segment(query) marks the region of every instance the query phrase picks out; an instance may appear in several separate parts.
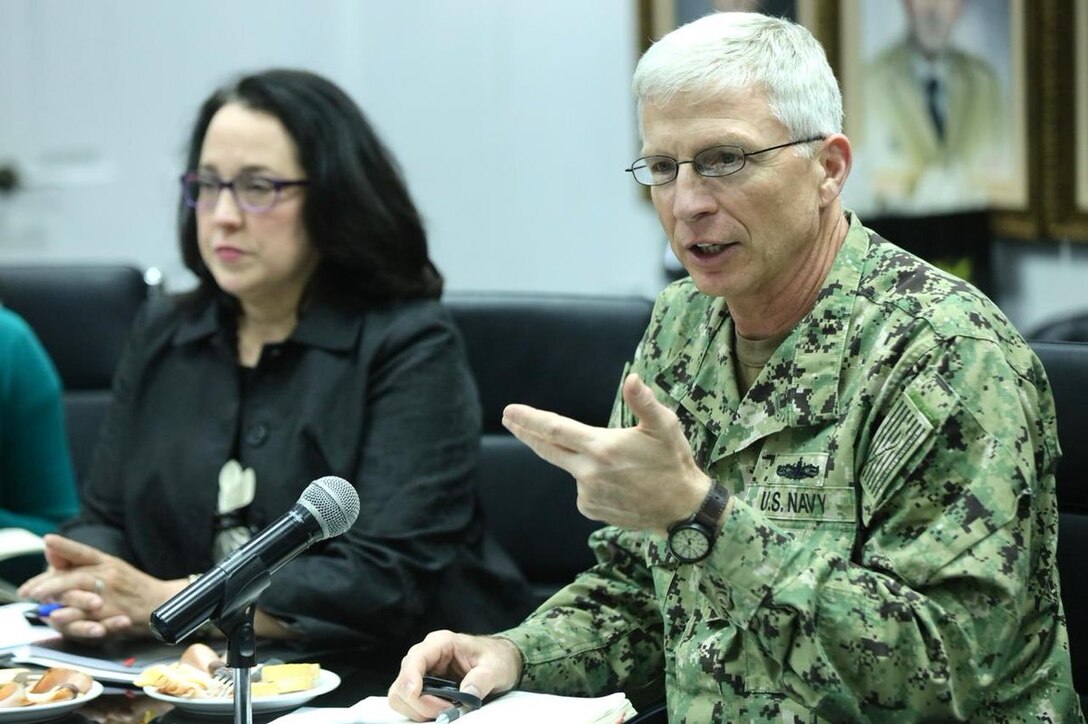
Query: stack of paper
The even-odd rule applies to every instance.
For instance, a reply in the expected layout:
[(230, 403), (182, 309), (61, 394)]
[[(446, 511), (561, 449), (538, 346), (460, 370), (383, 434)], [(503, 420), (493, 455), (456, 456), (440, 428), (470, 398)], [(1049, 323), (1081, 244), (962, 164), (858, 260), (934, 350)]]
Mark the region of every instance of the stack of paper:
[(89, 645), (63, 639), (58, 632), (50, 627), (30, 625), (23, 616), (23, 611), (37, 607), (31, 603), (15, 603), (0, 606), (0, 655), (6, 667), (15, 664), (30, 664), (46, 668), (57, 666), (77, 669), (102, 682), (131, 685), (141, 670), (148, 665), (174, 659), (179, 655), (177, 649), (157, 642), (129, 640), (105, 642), (99, 645)]
[[(621, 693), (595, 698), (569, 697), (518, 691), (512, 691), (487, 702), (479, 709), (464, 715), (456, 721), (468, 724), (509, 724), (514, 721), (520, 724), (619, 724), (634, 717), (636, 712), (628, 699)], [(412, 721), (392, 710), (385, 697), (366, 697), (350, 708), (330, 709), (314, 708), (297, 711), (274, 720), (271, 724), (399, 724)]]
[(143, 669), (155, 663), (166, 663), (176, 659), (179, 655), (177, 649), (157, 642), (132, 640), (108, 642), (96, 647), (76, 643), (58, 637), (13, 648), (4, 652), (15, 664), (29, 664), (47, 668), (52, 667), (75, 668), (104, 683), (132, 685)]

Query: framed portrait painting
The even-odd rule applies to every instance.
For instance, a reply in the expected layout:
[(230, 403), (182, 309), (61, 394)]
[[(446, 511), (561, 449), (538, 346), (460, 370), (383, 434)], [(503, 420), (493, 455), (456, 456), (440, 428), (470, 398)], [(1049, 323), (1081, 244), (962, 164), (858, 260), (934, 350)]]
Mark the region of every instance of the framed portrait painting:
[(947, 0), (939, 3), (892, 0), (842, 0), (839, 71), (846, 110), (845, 130), (855, 145), (855, 165), (844, 193), (848, 206), (871, 215), (933, 215), (985, 209), (1027, 211), (1031, 205), (1025, 31), (1025, 0)]

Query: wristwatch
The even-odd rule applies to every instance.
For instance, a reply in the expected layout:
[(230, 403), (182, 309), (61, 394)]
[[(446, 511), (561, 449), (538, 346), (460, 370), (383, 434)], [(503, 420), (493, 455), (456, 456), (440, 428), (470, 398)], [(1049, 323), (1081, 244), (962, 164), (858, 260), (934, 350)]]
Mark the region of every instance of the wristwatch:
[(699, 562), (708, 556), (718, 533), (718, 525), (727, 503), (730, 493), (721, 482), (714, 480), (706, 496), (697, 511), (690, 517), (673, 524), (668, 530), (668, 547), (670, 552), (683, 563), (688, 564)]

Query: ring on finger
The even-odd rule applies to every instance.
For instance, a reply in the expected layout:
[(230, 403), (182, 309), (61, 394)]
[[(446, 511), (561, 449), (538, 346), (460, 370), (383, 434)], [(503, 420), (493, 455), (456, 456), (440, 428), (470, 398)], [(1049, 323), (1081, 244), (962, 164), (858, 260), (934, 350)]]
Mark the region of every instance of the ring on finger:
[(103, 594), (105, 590), (105, 583), (103, 579), (96, 577), (94, 581), (94, 588), (95, 592), (99, 595)]

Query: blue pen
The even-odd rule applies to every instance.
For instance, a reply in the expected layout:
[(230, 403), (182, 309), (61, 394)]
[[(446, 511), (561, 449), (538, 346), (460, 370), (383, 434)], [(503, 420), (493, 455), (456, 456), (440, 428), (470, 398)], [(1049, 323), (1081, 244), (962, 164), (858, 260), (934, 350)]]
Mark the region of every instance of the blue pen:
[(31, 608), (27, 608), (23, 613), (24, 618), (29, 624), (39, 626), (47, 625), (45, 619), (56, 610), (64, 606), (58, 603), (41, 603)]
[(63, 608), (63, 604), (57, 603), (45, 603), (37, 605), (36, 613), (39, 618), (46, 618), (53, 612), (58, 609)]

